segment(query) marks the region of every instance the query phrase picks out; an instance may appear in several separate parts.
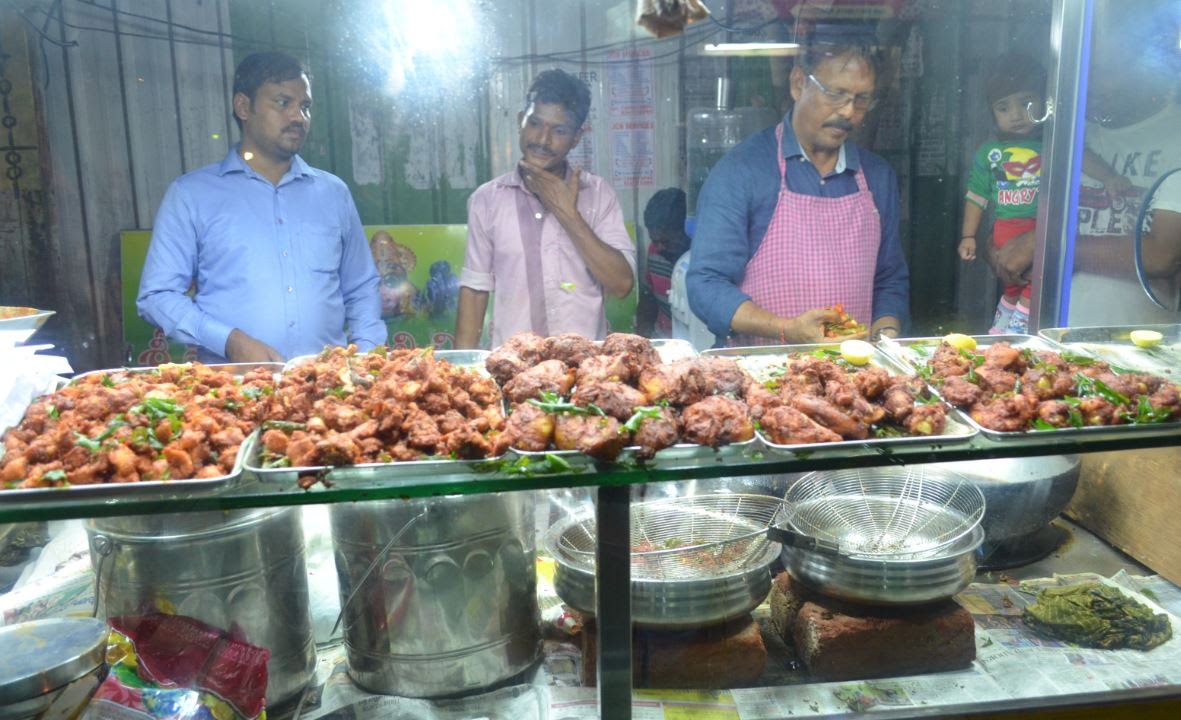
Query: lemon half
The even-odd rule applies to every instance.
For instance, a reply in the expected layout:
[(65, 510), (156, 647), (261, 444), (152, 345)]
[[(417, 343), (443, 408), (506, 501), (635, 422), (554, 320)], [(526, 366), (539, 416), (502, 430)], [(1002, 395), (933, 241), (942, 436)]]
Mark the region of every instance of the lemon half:
[(867, 342), (855, 339), (851, 339), (842, 342), (839, 347), (842, 358), (853, 365), (864, 365), (869, 362), (875, 351), (874, 346)]
[(951, 333), (944, 336), (942, 339), (954, 348), (961, 350), (974, 350), (977, 346), (977, 342), (973, 337), (960, 333)]
[(1149, 330), (1135, 330), (1130, 332), (1130, 338), (1134, 345), (1141, 347), (1152, 347), (1161, 343), (1163, 337), (1160, 332)]

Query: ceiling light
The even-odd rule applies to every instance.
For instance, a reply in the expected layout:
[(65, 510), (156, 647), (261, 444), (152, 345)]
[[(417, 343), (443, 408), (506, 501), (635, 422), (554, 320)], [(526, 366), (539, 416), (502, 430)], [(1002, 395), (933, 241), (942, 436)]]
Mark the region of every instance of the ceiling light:
[(789, 56), (799, 54), (800, 48), (799, 43), (777, 42), (751, 42), (747, 43), (730, 43), (708, 44), (704, 45), (704, 52), (709, 55), (748, 56)]

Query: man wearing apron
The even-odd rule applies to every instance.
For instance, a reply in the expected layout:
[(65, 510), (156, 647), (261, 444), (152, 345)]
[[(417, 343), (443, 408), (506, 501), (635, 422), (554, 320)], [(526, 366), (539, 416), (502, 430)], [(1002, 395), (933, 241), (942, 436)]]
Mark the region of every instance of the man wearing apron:
[(884, 160), (848, 139), (875, 103), (877, 64), (874, 52), (867, 45), (811, 41), (789, 75), (794, 107), (779, 125), (756, 134), (727, 154), (712, 170), (701, 191), (687, 284), (690, 306), (720, 340), (735, 345), (822, 342), (825, 323), (838, 320), (831, 307), (839, 304), (857, 321), (868, 326), (872, 338), (897, 335), (909, 317), (909, 278), (899, 239), (899, 200), (896, 174)]

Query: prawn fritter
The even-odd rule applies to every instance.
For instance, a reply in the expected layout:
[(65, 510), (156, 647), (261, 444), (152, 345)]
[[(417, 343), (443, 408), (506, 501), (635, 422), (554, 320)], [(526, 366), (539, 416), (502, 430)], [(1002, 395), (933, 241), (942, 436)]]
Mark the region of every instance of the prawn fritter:
[(629, 353), (635, 355), (641, 369), (650, 365), (656, 365), (661, 363), (660, 357), (649, 339), (639, 335), (627, 333), (609, 333), (601, 345), (601, 353), (606, 354)]
[(567, 395), (574, 384), (575, 372), (562, 361), (550, 359), (540, 362), (517, 375), (504, 386), (504, 395), (510, 402), (517, 403), (523, 402), (531, 398), (538, 398), (544, 392), (553, 393), (563, 397)]
[(642, 371), (637, 385), (653, 404), (663, 401), (676, 405), (689, 406), (703, 399), (706, 395), (705, 381), (700, 366), (693, 360), (683, 360), (672, 363), (650, 366)]
[(563, 361), (570, 368), (578, 368), (585, 359), (599, 354), (599, 348), (589, 339), (576, 333), (565, 333), (558, 335), (545, 338), (545, 345), (544, 358)]
[(554, 443), (559, 450), (576, 450), (596, 459), (611, 461), (617, 457), (628, 440), (628, 434), (616, 418), (595, 415), (558, 414), (555, 422)]
[(750, 440), (754, 435), (754, 428), (745, 403), (725, 396), (715, 395), (706, 398), (685, 408), (682, 414), (683, 436), (688, 442), (715, 447)]
[(703, 376), (704, 390), (707, 395), (726, 394), (741, 398), (747, 380), (749, 376), (738, 364), (733, 358), (707, 356), (696, 359)]
[(545, 338), (535, 333), (525, 332), (512, 335), (499, 347), (493, 350), (486, 359), (485, 366), (489, 373), (502, 385), (506, 383), (519, 373), (524, 371), (544, 359), (545, 345)]
[(542, 452), (548, 448), (553, 438), (555, 425), (554, 416), (529, 403), (521, 403), (514, 406), (507, 420), (504, 433), (509, 446), (529, 452)]
[(680, 440), (679, 422), (675, 411), (667, 407), (661, 407), (657, 417), (645, 417), (641, 419), (638, 429), (633, 433), (633, 444), (639, 446), (637, 457), (641, 459), (651, 458), (660, 450), (674, 445)]
[(620, 382), (606, 381), (579, 384), (570, 400), (575, 404), (584, 407), (595, 405), (608, 415), (625, 422), (633, 415), (636, 407), (648, 405), (647, 397), (640, 390)]
[(579, 366), (576, 373), (576, 381), (579, 385), (602, 380), (630, 383), (638, 377), (639, 369), (635, 355), (627, 353), (616, 353), (614, 354), (601, 354), (585, 359)]

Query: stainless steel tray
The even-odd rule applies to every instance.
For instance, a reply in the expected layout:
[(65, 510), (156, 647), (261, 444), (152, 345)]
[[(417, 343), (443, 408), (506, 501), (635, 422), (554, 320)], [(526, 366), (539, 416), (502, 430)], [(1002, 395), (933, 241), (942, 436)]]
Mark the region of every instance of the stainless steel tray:
[[(966, 413), (962, 413), (963, 418), (985, 436), (993, 440), (1002, 441), (1025, 437), (1034, 432), (1066, 437), (1082, 437), (1086, 438), (1117, 437), (1139, 433), (1181, 428), (1181, 423), (1129, 424), (1005, 432), (993, 430), (980, 425)], [(942, 337), (925, 337), (900, 339), (884, 338), (879, 343), (880, 348), (903, 364), (918, 371), (942, 341)], [(1015, 348), (1069, 353), (1073, 349), (1046, 337), (1013, 334), (973, 336), (977, 343), (977, 351), (982, 352), (994, 343), (1008, 342)], [(938, 388), (928, 383), (933, 393), (940, 396)]]
[[(1086, 354), (1108, 363), (1117, 371), (1123, 369), (1154, 374), (1176, 381), (1181, 381), (1181, 325), (1135, 325), (1121, 326), (1042, 329), (1038, 335), (1076, 352)], [(1135, 346), (1130, 339), (1130, 333), (1135, 330), (1152, 330), (1162, 334), (1162, 342), (1155, 347), (1145, 348)]]
[[(788, 445), (775, 443), (756, 429), (756, 437), (768, 451), (778, 454), (796, 455), (801, 453), (811, 455), (819, 451), (846, 450), (851, 447), (884, 448), (906, 445), (943, 445), (968, 441), (979, 432), (978, 427), (957, 408), (946, 403), (946, 422), (945, 431), (939, 435), (874, 438), (825, 443), (812, 443)], [(839, 348), (839, 342), (775, 346), (761, 346), (709, 349), (702, 352), (703, 356), (734, 357), (740, 366), (757, 379), (765, 376), (767, 369), (780, 364), (791, 354), (835, 350)], [(913, 372), (906, 366), (876, 347), (868, 365), (884, 368), (893, 375), (905, 374)]]
[[(239, 448), (233, 469), (225, 475), (201, 479), (175, 479), (164, 481), (146, 481), (131, 483), (102, 483), (46, 488), (0, 490), (0, 503), (54, 502), (66, 498), (100, 499), (133, 498), (138, 500), (182, 494), (186, 496), (209, 495), (220, 493), (239, 484), (245, 464), (246, 451), (251, 447), (257, 431), (249, 435)], [(228, 371), (240, 377), (253, 369), (269, 368), (276, 373), (283, 367), (282, 363), (239, 363), (211, 364), (207, 367)], [(139, 373), (155, 371), (158, 367), (136, 367), (91, 371), (77, 375), (69, 382), (74, 382), (83, 377), (104, 373)], [(0, 445), (0, 458), (4, 453), (4, 448)]]
[(316, 477), (328, 485), (339, 485), (352, 488), (388, 486), (391, 480), (432, 476), (482, 473), (487, 463), (504, 460), (508, 455), (476, 460), (460, 460), (448, 458), (440, 458), (384, 463), (369, 463), (341, 466), (263, 467), (261, 459), (261, 433), (257, 432), (243, 444), (240, 455), (245, 457), (243, 469), (263, 482), (297, 485), (301, 477)]

